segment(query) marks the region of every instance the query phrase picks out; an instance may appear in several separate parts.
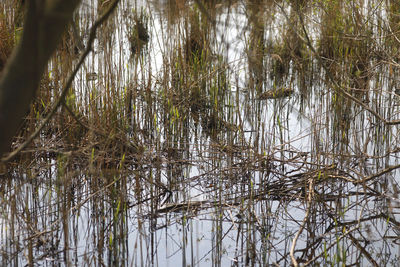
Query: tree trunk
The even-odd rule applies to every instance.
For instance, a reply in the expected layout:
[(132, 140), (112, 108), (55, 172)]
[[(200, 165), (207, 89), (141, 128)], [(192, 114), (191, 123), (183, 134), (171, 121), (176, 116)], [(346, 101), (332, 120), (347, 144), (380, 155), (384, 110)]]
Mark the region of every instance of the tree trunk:
[(14, 51), (5, 68), (0, 79), (0, 157), (9, 150), (13, 136), (16, 134), (24, 116), (27, 112), (32, 101), (36, 93), (41, 78), (49, 60), (56, 49), (68, 24), (72, 19), (73, 12), (81, 0), (28, 0), (26, 4), (26, 16), (24, 26), (24, 31), (20, 42)]

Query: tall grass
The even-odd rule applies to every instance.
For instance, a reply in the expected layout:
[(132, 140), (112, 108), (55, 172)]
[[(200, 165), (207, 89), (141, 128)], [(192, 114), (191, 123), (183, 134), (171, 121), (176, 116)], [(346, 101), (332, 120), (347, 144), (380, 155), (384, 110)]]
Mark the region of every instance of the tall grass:
[[(390, 247), (397, 242), (398, 154), (397, 144), (399, 137), (394, 122), (399, 117), (397, 101), (398, 47), (398, 4), (393, 0), (372, 9), (361, 1), (231, 1), (168, 1), (164, 3), (139, 4), (122, 0), (119, 9), (99, 31), (93, 51), (68, 92), (63, 105), (37, 138), (13, 161), (5, 165), (0, 186), (1, 263), (5, 265), (39, 264), (133, 266), (162, 266), (169, 262), (195, 266), (204, 264), (245, 266), (288, 265), (297, 262), (304, 265), (375, 264), (388, 265), (399, 255)], [(13, 149), (33, 132), (56, 100), (85, 43), (92, 20), (107, 7), (108, 1), (84, 2), (50, 63), (40, 85), (40, 89), (18, 137), (14, 140)], [(17, 41), (17, 24), (10, 24), (17, 16), (15, 1), (1, 3), (0, 32), (0, 60)], [(383, 122), (376, 114), (392, 123)]]

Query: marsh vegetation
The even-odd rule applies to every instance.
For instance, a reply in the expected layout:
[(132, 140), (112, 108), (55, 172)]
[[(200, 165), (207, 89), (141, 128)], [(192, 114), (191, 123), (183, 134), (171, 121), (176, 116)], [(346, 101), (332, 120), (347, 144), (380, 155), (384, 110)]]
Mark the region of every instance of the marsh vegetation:
[[(88, 56), (58, 109), (36, 138), (12, 159), (3, 160), (0, 167), (0, 264), (6, 266), (168, 266), (329, 266), (396, 266), (400, 256), (399, 142), (400, 106), (400, 5), (398, 1), (339, 1), (271, 1), (267, 0), (225, 1), (180, 0), (138, 1), (120, 0), (117, 10), (97, 31), (92, 53)], [(42, 79), (38, 94), (12, 146), (15, 150), (37, 129), (63, 93), (62, 89), (87, 44), (89, 32), (96, 17), (107, 9), (111, 1), (87, 0), (82, 3)], [(0, 3), (0, 68), (4, 64), (21, 32), (21, 15), (15, 0), (5, 0)]]

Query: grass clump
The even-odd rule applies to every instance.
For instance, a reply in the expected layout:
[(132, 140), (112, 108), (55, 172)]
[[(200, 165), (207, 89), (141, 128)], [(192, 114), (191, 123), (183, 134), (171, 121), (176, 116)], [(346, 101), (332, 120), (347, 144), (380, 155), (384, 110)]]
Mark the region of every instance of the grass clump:
[(132, 55), (139, 54), (141, 53), (143, 47), (149, 42), (150, 38), (149, 30), (148, 25), (148, 18), (142, 10), (139, 15), (135, 14), (134, 19), (133, 26), (131, 26), (131, 29), (128, 35), (128, 38), (130, 45)]

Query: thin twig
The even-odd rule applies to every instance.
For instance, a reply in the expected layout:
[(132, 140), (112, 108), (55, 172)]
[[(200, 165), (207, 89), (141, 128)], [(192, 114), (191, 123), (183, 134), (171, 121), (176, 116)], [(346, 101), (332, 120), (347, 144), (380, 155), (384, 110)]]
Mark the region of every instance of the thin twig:
[(368, 260), (374, 267), (378, 267), (379, 266), (377, 262), (373, 259), (372, 255), (364, 248), (366, 247), (361, 246), (360, 242), (350, 233), (349, 232), (349, 237), (350, 239), (353, 243), (361, 252)]
[(294, 238), (292, 242), (292, 245), (290, 251), (290, 255), (292, 262), (295, 267), (298, 267), (298, 263), (294, 255), (295, 247), (298, 239), (300, 235), (304, 229), (310, 213), (312, 199), (313, 191), (313, 178), (310, 178), (309, 181), (309, 189), (307, 203), (306, 202), (307, 206), (306, 213), (302, 223)]

